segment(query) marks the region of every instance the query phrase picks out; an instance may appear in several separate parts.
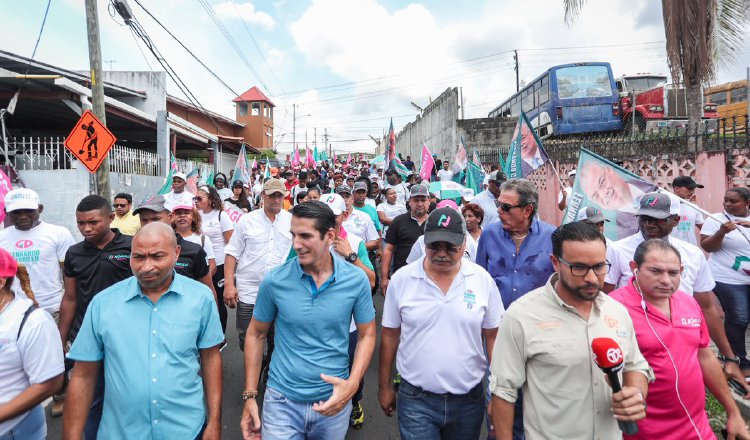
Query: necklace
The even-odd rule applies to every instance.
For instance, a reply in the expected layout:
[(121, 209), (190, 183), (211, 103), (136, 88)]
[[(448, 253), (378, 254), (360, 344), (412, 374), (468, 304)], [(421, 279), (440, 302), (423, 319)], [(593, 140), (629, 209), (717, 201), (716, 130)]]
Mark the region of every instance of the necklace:
[(515, 240), (520, 240), (525, 239), (528, 235), (528, 231), (527, 233), (521, 236), (515, 236), (511, 234), (511, 238)]
[(11, 295), (7, 297), (9, 299), (3, 299), (1, 303), (0, 301), (0, 313), (2, 313), (10, 302), (12, 301), (13, 297), (12, 293)]

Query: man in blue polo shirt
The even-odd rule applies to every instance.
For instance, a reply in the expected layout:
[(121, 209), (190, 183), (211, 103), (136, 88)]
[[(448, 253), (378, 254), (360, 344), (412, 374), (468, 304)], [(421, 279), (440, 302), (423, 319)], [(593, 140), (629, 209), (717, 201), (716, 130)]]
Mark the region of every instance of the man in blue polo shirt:
[(174, 269), (180, 251), (173, 229), (164, 223), (152, 223), (141, 228), (133, 239), (130, 263), (134, 275), (104, 290), (93, 298), (67, 357), (76, 361), (66, 398), (63, 427), (63, 439), (81, 439), (101, 362), (104, 362), (105, 383), (103, 413), (97, 438), (114, 439), (194, 439), (199, 437), (217, 439), (221, 437), (222, 363), (218, 346), (224, 339), (212, 293), (206, 286), (176, 273)]
[[(310, 201), (293, 207), (291, 226), (293, 246), (297, 256), (269, 272), (260, 285), (253, 317), (247, 332), (245, 350), (246, 390), (241, 394), (245, 402), (241, 423), (244, 439), (261, 432), (265, 440), (297, 438), (344, 440), (349, 424), (351, 401), (370, 362), (376, 340), (375, 317), (368, 279), (363, 270), (332, 255), (329, 246), (334, 242), (336, 217), (330, 207), (318, 201)], [(264, 343), (272, 321), (275, 325), (276, 344), (264, 398), (262, 425), (256, 400)], [(358, 341), (350, 373), (348, 347), (350, 322), (353, 316), (358, 332)]]

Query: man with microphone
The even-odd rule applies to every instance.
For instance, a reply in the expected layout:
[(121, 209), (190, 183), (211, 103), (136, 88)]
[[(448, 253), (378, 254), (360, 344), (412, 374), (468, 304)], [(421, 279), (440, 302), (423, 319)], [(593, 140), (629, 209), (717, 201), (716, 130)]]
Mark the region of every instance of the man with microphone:
[(636, 249), (630, 267), (634, 274), (625, 286), (612, 292), (610, 296), (626, 307), (637, 331), (637, 343), (658, 379), (650, 387), (647, 401), (648, 417), (638, 422), (638, 435), (624, 437), (628, 439), (688, 438), (715, 438), (709, 423), (705, 409), (705, 387), (712, 393), (726, 410), (728, 438), (750, 439), (750, 436), (727, 384), (720, 364), (709, 345), (708, 329), (700, 305), (691, 295), (679, 290), (682, 270), (682, 258), (676, 247), (664, 240), (651, 239), (641, 243)]
[[(553, 253), (550, 257), (555, 272), (546, 284), (515, 300), (503, 316), (493, 352), (491, 365), (490, 389), (493, 394), (491, 408), (495, 432), (498, 440), (512, 439), (514, 407), (519, 388), (523, 388), (523, 417), (526, 440), (551, 438), (590, 439), (614, 439), (623, 436), (617, 422), (637, 421), (644, 418), (648, 381), (653, 381), (653, 372), (639, 351), (632, 323), (626, 309), (601, 291), (605, 276), (609, 269), (604, 238), (592, 224), (574, 222), (559, 227), (552, 235)], [(623, 364), (621, 380), (622, 389), (614, 393), (605, 379), (605, 373), (594, 363), (591, 350), (592, 342), (599, 338), (611, 338), (619, 346)]]

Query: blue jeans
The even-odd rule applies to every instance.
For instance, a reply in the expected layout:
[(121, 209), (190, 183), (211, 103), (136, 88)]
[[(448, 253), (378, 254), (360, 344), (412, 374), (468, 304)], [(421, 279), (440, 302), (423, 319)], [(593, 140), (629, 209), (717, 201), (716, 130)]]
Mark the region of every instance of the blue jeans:
[(747, 354), (745, 344), (745, 333), (750, 323), (750, 286), (746, 285), (735, 285), (716, 282), (714, 292), (717, 296), (724, 310), (725, 316), (725, 323), (724, 323), (726, 335), (734, 354), (740, 358), (740, 367), (743, 369), (750, 369), (750, 362), (747, 358)]
[(41, 403), (31, 409), (11, 430), (0, 436), (0, 440), (44, 440), (47, 436), (47, 430), (44, 410)]
[(268, 386), (265, 392), (262, 417), (262, 436), (264, 440), (343, 440), (349, 427), (349, 417), (351, 410), (351, 401), (337, 414), (327, 418), (312, 409), (313, 403), (295, 402), (288, 399), (280, 392)]
[(463, 395), (441, 394), (431, 393), (413, 385), (402, 379), (398, 392), (397, 408), (398, 414), (399, 432), (402, 440), (423, 440), (430, 439), (453, 440), (478, 439), (480, 435), (485, 413), (485, 395), (481, 382), (474, 387), (469, 393)]

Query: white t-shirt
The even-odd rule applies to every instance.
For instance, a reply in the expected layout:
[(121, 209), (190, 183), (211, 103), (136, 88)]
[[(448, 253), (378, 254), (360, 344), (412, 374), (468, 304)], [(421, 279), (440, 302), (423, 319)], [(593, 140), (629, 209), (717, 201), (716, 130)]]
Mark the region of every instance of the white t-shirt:
[(193, 198), (196, 197), (186, 189), (179, 193), (175, 193), (173, 190), (166, 194), (164, 194), (165, 202), (165, 208), (172, 211), (173, 207), (180, 205), (194, 206)]
[(233, 191), (229, 188), (223, 188), (219, 190), (217, 190), (217, 191), (222, 201), (233, 196)]
[(206, 214), (201, 209), (199, 211), (202, 221), (201, 229), (204, 235), (211, 239), (217, 267), (224, 264), (225, 256), (225, 244), (223, 232), (234, 230), (234, 226), (230, 217), (226, 212), (214, 210)]
[[(566, 187), (562, 189), (566, 196), (566, 201), (570, 199), (570, 196), (572, 192), (572, 188), (570, 187)], [(557, 203), (559, 204), (562, 200), (562, 193), (558, 193)]]
[[(738, 225), (735, 230), (725, 235), (720, 249), (709, 254), (709, 266), (716, 280), (722, 283), (740, 285), (750, 285), (750, 241), (750, 229)], [(712, 236), (719, 230), (720, 223), (709, 217), (701, 230), (701, 235)], [(750, 217), (737, 217), (729, 215), (730, 220), (741, 220), (750, 221)], [(718, 213), (713, 215), (718, 218), (724, 218), (724, 213)]]
[[(392, 205), (386, 201), (377, 206), (376, 211), (383, 212), (386, 216), (392, 220), (397, 216), (407, 212), (406, 206), (397, 202)], [(386, 235), (388, 227), (387, 225), (383, 225), (383, 230), (382, 235), (383, 239)]]
[[(41, 222), (36, 226), (27, 231), (21, 231), (11, 226), (0, 232), (0, 247), (9, 252), (19, 264), (26, 266), (30, 277), (31, 287), (39, 306), (51, 313), (59, 308), (63, 292), (63, 277), (60, 263), (64, 260), (67, 251), (75, 242), (69, 230), (61, 226)], [(16, 279), (14, 285), (19, 284)]]
[(484, 229), (489, 225), (498, 221), (499, 219), (497, 211), (496, 200), (495, 196), (488, 190), (484, 190), (477, 195), (471, 202), (480, 206), (484, 212), (484, 217), (481, 226)]
[(246, 304), (254, 304), (257, 296), (259, 286), (266, 273), (273, 268), (285, 262), (292, 245), (291, 226), (292, 214), (282, 209), (277, 215), (273, 224), (268, 218), (263, 209), (259, 209), (242, 216), (236, 225), (235, 231), (225, 249), (226, 254), (234, 256), (237, 260), (235, 283), (238, 292), (239, 300)]
[[(680, 290), (692, 295), (694, 291), (701, 292), (711, 291), (715, 286), (715, 281), (702, 250), (695, 246), (668, 235), (668, 242), (675, 246), (680, 253), (683, 269)], [(633, 275), (629, 265), (633, 258), (637, 246), (645, 240), (640, 231), (635, 234), (617, 241), (607, 248), (607, 259), (612, 265), (610, 271), (605, 278), (605, 282), (614, 285), (616, 289), (625, 286)]]
[(194, 233), (193, 234), (184, 238), (184, 240), (197, 244), (203, 248), (207, 255), (206, 259), (207, 265), (209, 262), (209, 260), (215, 259), (214, 251), (211, 239), (207, 236)]
[(454, 171), (441, 169), (442, 170), (439, 170), (437, 174), (439, 182), (440, 181), (451, 181), (454, 174)]
[(343, 225), (348, 232), (358, 236), (360, 238), (365, 242), (379, 239), (380, 237), (372, 219), (367, 213), (360, 211), (356, 209), (352, 209), (352, 211), (343, 223)]
[(671, 235), (672, 236), (689, 243), (698, 246), (696, 225), (700, 225), (704, 224), (704, 218), (702, 214), (696, 211), (685, 204), (680, 204), (680, 223), (672, 230)]
[[(36, 310), (30, 313), (19, 337), (18, 332), (24, 314), (33, 303), (27, 298), (18, 296), (6, 306), (0, 317), (0, 405), (6, 404), (33, 384), (40, 384), (57, 376), (64, 372), (64, 359), (58, 329), (50, 314), (43, 310)], [(14, 418), (0, 423), (0, 436), (5, 434), (22, 420), (28, 413), (24, 413)]]
[[(416, 261), (425, 255), (424, 235), (421, 235), (417, 240), (412, 247), (410, 253), (407, 257), (406, 262), (409, 263)], [(464, 254), (464, 258), (475, 263), (476, 258), (478, 242), (468, 233), (466, 235), (466, 248)]]
[(374, 199), (370, 198), (366, 198), (365, 203), (367, 205), (369, 205), (373, 207), (374, 208), (376, 208), (376, 204)]
[(434, 393), (466, 394), (484, 378), (488, 365), (483, 344), (482, 329), (498, 328), (504, 308), (496, 283), (484, 269), (472, 262), (462, 258), (460, 270), (446, 295), (425, 275), (422, 258), (394, 272), (389, 284), (383, 309), (382, 326), (389, 328), (400, 328), (400, 341), (397, 354), (397, 368), (403, 379), (414, 385)]

